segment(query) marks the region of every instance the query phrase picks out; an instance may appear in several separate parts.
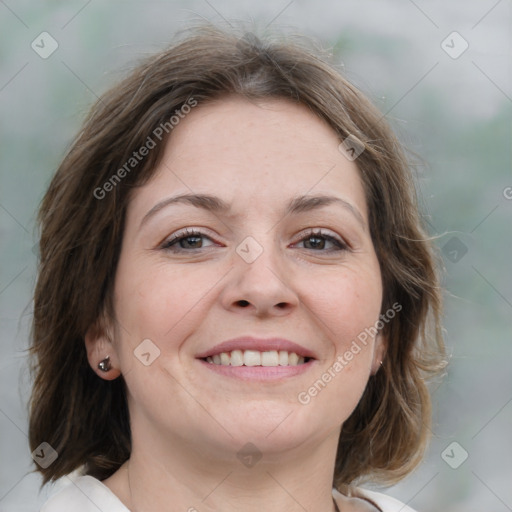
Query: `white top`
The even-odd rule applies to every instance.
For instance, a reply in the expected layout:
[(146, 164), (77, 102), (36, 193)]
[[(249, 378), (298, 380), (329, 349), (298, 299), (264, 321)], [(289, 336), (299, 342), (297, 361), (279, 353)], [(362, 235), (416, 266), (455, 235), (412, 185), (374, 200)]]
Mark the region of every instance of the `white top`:
[[(63, 479), (68, 481), (63, 485), (60, 491), (56, 492), (41, 508), (40, 512), (69, 512), (72, 508), (74, 512), (131, 512), (109, 488), (92, 476), (77, 476), (72, 474)], [(394, 498), (380, 493), (359, 488), (357, 489), (383, 512), (416, 512)], [(338, 491), (333, 490), (333, 497), (339, 495)]]

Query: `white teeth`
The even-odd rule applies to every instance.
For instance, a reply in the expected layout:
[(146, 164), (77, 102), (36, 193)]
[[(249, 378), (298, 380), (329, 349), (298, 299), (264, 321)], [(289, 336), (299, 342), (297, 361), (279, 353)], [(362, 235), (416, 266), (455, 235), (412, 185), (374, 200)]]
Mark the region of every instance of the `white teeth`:
[(279, 359), (278, 352), (276, 351), (267, 351), (261, 353), (261, 365), (266, 367), (277, 366), (279, 365)]
[(234, 366), (242, 366), (244, 363), (243, 352), (240, 350), (235, 350), (231, 352), (231, 365)]
[(253, 350), (234, 350), (231, 352), (225, 352), (206, 357), (206, 361), (213, 364), (227, 366), (260, 366), (264, 367), (287, 366), (296, 366), (305, 363), (305, 358), (293, 352), (288, 352), (283, 350), (279, 351), (275, 350), (261, 352)]
[(250, 350), (246, 350), (245, 349), (243, 358), (244, 360), (244, 365), (247, 366), (259, 366), (262, 364), (261, 359), (261, 352), (257, 351)]

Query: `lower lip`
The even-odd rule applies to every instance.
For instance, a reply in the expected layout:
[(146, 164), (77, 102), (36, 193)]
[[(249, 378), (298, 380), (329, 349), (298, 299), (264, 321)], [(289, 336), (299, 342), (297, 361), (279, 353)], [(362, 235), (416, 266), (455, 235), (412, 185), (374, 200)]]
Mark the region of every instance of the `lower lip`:
[(275, 366), (271, 367), (255, 366), (229, 366), (219, 365), (201, 360), (198, 361), (212, 371), (222, 375), (248, 381), (274, 381), (281, 380), (303, 374), (308, 371), (314, 363), (314, 359), (300, 365), (292, 366)]

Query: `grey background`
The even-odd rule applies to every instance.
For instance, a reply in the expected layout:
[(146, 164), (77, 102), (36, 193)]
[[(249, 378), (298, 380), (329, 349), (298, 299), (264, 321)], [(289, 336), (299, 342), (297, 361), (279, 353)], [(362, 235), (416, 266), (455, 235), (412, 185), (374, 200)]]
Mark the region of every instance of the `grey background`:
[[(443, 383), (434, 390), (434, 436), (423, 465), (412, 475), (388, 492), (422, 512), (512, 511), (512, 370), (511, 320), (512, 316), (510, 217), (512, 206), (511, 142), (512, 121), (512, 4), (510, 0), (451, 1), (395, 0), (374, 1), (296, 0), (248, 2), (231, 0), (146, 2), (54, 1), (37, 2), (0, 0), (0, 230), (1, 250), (0, 283), (0, 437), (0, 511), (36, 511), (51, 489), (38, 493), (39, 477), (33, 473), (27, 439), (26, 406), (30, 385), (26, 364), (26, 350), (31, 316), (31, 298), (36, 271), (34, 218), (37, 206), (50, 179), (91, 103), (135, 60), (166, 46), (176, 30), (201, 17), (220, 23), (235, 20), (253, 20), (256, 25), (307, 34), (333, 50), (347, 77), (361, 87), (389, 118), (405, 144), (425, 161), (417, 167), (424, 213), (444, 261), (445, 327), (451, 363)], [(42, 31), (48, 31), (60, 46), (45, 60), (30, 45)], [(456, 59), (446, 53), (447, 44), (453, 52), (463, 48), (456, 35), (441, 43), (456, 30), (470, 46)], [(466, 451), (469, 457), (460, 465)]]

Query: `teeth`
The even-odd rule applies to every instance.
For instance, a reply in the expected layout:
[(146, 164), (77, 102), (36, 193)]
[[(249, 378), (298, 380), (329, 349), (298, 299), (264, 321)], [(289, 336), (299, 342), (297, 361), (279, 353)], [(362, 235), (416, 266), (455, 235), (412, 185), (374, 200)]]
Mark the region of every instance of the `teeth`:
[(242, 366), (244, 363), (244, 359), (243, 352), (240, 350), (235, 350), (231, 352), (231, 365), (234, 366)]
[(262, 364), (261, 359), (261, 352), (257, 351), (249, 350), (245, 350), (244, 353), (243, 358), (245, 367), (246, 366), (259, 366)]
[(213, 364), (227, 366), (260, 366), (264, 367), (287, 366), (296, 366), (305, 363), (305, 358), (293, 352), (281, 351), (276, 350), (261, 352), (253, 350), (235, 350), (231, 352), (225, 352), (207, 357), (206, 362)]
[[(291, 352), (293, 353), (289, 353), (288, 358), (288, 365), (293, 366), (297, 365), (299, 360), (299, 356), (295, 353)], [(215, 362), (215, 358), (214, 356), (214, 360)]]
[(266, 367), (277, 366), (279, 365), (279, 359), (278, 352), (276, 351), (269, 351), (265, 352), (261, 352), (261, 365)]

